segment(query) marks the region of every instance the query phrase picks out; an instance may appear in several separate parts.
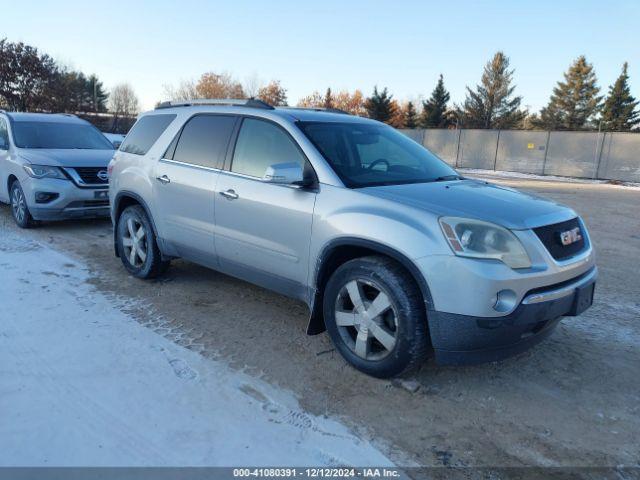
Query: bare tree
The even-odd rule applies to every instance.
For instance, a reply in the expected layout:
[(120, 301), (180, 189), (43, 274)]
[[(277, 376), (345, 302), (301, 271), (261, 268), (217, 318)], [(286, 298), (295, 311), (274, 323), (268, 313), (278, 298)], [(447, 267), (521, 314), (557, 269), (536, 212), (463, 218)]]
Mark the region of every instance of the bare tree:
[(113, 88), (109, 98), (110, 109), (113, 114), (113, 120), (112, 131), (116, 132), (122, 130), (126, 130), (131, 124), (133, 119), (139, 111), (139, 101), (132, 87), (126, 83), (117, 85)]
[(163, 87), (165, 98), (175, 101), (185, 101), (202, 98), (197, 89), (197, 83), (193, 80), (182, 80), (177, 86), (169, 85), (164, 85)]
[(247, 76), (243, 84), (243, 88), (246, 95), (250, 98), (257, 98), (259, 95), (259, 91), (264, 87), (264, 83), (257, 73), (253, 72), (250, 76)]

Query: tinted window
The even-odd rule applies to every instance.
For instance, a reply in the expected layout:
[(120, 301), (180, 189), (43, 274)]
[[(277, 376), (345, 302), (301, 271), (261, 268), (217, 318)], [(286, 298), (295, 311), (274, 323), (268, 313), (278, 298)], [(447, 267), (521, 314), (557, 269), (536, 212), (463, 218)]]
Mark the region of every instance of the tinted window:
[(0, 118), (0, 148), (2, 148), (7, 149), (9, 145), (8, 133), (7, 129), (7, 125), (4, 119)]
[(221, 168), (229, 141), (236, 121), (236, 117), (230, 116), (208, 115), (198, 115), (189, 120), (184, 127), (178, 141), (173, 158), (177, 161), (206, 167)]
[(236, 144), (231, 171), (256, 177), (263, 177), (268, 167), (274, 164), (283, 163), (298, 162), (304, 169), (305, 163), (305, 158), (293, 140), (279, 127), (269, 122), (247, 118), (243, 122)]
[(120, 147), (120, 151), (141, 155), (145, 155), (168, 126), (177, 116), (174, 114), (162, 114), (158, 115), (148, 115), (143, 117), (139, 120), (135, 124)]
[(443, 177), (457, 177), (456, 172), (444, 162), (417, 143), (390, 127), (383, 125), (356, 123), (302, 122), (298, 124), (302, 130), (318, 149), (347, 186), (352, 187), (393, 184), (430, 182)]
[(91, 125), (79, 123), (53, 122), (16, 121), (13, 125), (13, 135), (16, 146), (29, 149), (89, 149), (112, 150), (113, 146), (100, 131)]

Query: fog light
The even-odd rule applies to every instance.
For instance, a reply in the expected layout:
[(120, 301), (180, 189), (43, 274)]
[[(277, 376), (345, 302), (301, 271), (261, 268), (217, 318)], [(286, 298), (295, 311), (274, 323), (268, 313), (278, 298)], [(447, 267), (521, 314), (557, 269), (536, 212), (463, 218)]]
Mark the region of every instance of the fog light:
[(48, 203), (56, 199), (59, 195), (58, 193), (50, 192), (36, 192), (35, 197), (36, 203), (37, 203), (41, 204)]
[(511, 290), (502, 290), (497, 293), (496, 297), (496, 301), (493, 307), (495, 311), (502, 312), (508, 312), (514, 309), (516, 302), (517, 298), (515, 292)]

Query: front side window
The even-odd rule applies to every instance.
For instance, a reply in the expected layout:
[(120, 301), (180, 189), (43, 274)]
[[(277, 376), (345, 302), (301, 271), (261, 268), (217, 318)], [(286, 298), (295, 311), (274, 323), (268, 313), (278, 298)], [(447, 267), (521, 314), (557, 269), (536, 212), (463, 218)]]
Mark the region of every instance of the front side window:
[(457, 177), (457, 173), (443, 161), (412, 140), (389, 126), (359, 123), (311, 122), (299, 122), (298, 126), (317, 148), (348, 188), (353, 188), (370, 186), (428, 182), (447, 177)]
[(159, 114), (155, 115), (147, 115), (139, 119), (132, 128), (121, 145), (119, 150), (129, 153), (140, 155), (145, 155), (170, 124), (176, 118), (176, 114)]
[(237, 140), (232, 163), (231, 171), (242, 174), (260, 178), (264, 176), (268, 167), (275, 164), (297, 162), (304, 168), (306, 159), (292, 139), (279, 127), (268, 121), (246, 118), (243, 122)]
[(78, 149), (101, 150), (113, 150), (113, 146), (100, 131), (91, 125), (80, 123), (52, 122), (15, 121), (13, 125), (13, 133), (15, 145), (20, 148), (31, 149)]
[(195, 165), (214, 168), (221, 168), (227, 148), (236, 120), (234, 116), (210, 115), (199, 115), (190, 119), (184, 127), (180, 136), (173, 155), (174, 160)]

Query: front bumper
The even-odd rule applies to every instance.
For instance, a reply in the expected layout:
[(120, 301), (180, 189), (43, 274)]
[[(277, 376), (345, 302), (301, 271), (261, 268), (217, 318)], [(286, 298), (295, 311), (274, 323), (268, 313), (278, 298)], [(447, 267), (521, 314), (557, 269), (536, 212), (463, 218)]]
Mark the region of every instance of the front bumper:
[[(108, 217), (110, 212), (108, 199), (96, 199), (96, 192), (108, 190), (108, 184), (100, 188), (80, 188), (69, 180), (53, 179), (40, 179), (28, 178), (21, 181), (21, 185), (24, 191), (30, 213), (35, 220), (50, 221), (78, 218)], [(36, 196), (37, 192), (56, 193), (58, 198), (46, 203), (36, 203)]]
[(574, 316), (579, 314), (591, 305), (597, 277), (597, 267), (592, 269), (576, 278), (542, 289), (535, 289), (528, 293), (516, 309), (508, 315), (499, 317), (478, 317), (435, 311), (428, 312), (429, 327), (437, 364), (450, 365), (473, 364), (500, 360), (516, 354), (528, 349), (550, 335), (563, 316)]

